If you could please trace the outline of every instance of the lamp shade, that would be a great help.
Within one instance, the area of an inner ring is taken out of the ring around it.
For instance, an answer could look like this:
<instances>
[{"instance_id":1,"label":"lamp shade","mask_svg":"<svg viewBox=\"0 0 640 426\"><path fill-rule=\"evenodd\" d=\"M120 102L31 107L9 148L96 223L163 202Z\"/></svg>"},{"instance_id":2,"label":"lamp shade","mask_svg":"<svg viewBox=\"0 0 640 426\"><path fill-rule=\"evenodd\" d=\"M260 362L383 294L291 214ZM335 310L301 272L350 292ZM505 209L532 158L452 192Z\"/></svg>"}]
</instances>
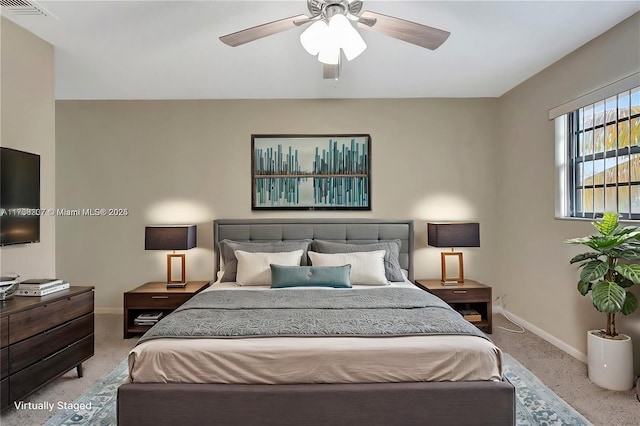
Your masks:
<instances>
[{"instance_id":1,"label":"lamp shade","mask_svg":"<svg viewBox=\"0 0 640 426\"><path fill-rule=\"evenodd\" d=\"M145 227L145 250L187 250L196 247L196 225L176 225L174 226L151 226Z\"/></svg>"},{"instance_id":2,"label":"lamp shade","mask_svg":"<svg viewBox=\"0 0 640 426\"><path fill-rule=\"evenodd\" d=\"M435 247L480 247L479 223L428 223L428 245Z\"/></svg>"}]
</instances>

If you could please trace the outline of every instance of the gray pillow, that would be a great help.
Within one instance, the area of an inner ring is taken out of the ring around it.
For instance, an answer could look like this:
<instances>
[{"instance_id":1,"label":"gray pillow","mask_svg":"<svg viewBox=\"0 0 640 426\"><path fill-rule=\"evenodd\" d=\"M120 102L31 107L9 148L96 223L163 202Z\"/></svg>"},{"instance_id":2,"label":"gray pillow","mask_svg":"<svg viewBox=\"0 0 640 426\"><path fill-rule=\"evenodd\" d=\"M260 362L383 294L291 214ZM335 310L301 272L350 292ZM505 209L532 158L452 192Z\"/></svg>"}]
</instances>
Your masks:
<instances>
[{"instance_id":1,"label":"gray pillow","mask_svg":"<svg viewBox=\"0 0 640 426\"><path fill-rule=\"evenodd\" d=\"M399 260L399 255L401 244L401 239L384 240L377 243L365 244L352 244L318 240L314 240L311 245L312 251L331 254L340 253L366 252L370 251L385 250L384 264L385 266L385 274L388 281L395 282L404 281Z\"/></svg>"},{"instance_id":2,"label":"gray pillow","mask_svg":"<svg viewBox=\"0 0 640 426\"><path fill-rule=\"evenodd\" d=\"M301 265L307 265L307 251L311 242L311 239L301 240L295 240L272 242L244 242L225 239L218 243L219 250L222 261L224 272L220 282L232 282L236 281L237 265L237 259L235 255L235 250L240 250L253 253L260 252L270 253L283 252L289 252L299 250L303 250Z\"/></svg>"}]
</instances>

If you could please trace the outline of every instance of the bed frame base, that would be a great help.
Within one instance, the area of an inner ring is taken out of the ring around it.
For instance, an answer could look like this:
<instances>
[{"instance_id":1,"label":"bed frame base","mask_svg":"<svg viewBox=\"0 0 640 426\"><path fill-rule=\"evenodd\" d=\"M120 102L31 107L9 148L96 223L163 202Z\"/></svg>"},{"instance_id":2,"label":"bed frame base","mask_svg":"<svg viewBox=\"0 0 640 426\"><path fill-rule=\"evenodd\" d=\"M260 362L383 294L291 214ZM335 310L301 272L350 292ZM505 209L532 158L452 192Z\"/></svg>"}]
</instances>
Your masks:
<instances>
[{"instance_id":1,"label":"bed frame base","mask_svg":"<svg viewBox=\"0 0 640 426\"><path fill-rule=\"evenodd\" d=\"M230 426L258 425L263 426L393 426L419 426L432 425L443 426L464 425L511 426L515 424L515 389L509 382L436 382L404 383L265 385L204 384L122 384L118 390L118 426L163 425L189 425L206 424Z\"/></svg>"}]
</instances>

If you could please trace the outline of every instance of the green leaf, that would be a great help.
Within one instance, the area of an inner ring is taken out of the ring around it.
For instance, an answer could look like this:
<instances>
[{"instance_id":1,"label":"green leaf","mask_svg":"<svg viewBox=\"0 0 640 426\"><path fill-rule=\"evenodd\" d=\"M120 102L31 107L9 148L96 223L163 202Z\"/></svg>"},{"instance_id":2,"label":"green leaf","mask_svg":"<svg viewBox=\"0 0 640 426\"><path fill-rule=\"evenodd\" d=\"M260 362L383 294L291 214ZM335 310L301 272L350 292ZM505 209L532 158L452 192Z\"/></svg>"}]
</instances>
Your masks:
<instances>
[{"instance_id":1,"label":"green leaf","mask_svg":"<svg viewBox=\"0 0 640 426\"><path fill-rule=\"evenodd\" d=\"M624 289L631 287L636 284L634 282L626 278L619 275L618 275L614 281L623 288L626 288Z\"/></svg>"},{"instance_id":2,"label":"green leaf","mask_svg":"<svg viewBox=\"0 0 640 426\"><path fill-rule=\"evenodd\" d=\"M608 252L608 255L611 256L627 260L636 260L640 259L640 248L631 247L625 243L620 246L613 249Z\"/></svg>"},{"instance_id":3,"label":"green leaf","mask_svg":"<svg viewBox=\"0 0 640 426\"><path fill-rule=\"evenodd\" d=\"M597 250L603 250L615 248L632 237L627 238L627 235L620 236L612 235L608 235L606 236L594 237L592 241L589 246Z\"/></svg>"},{"instance_id":4,"label":"green leaf","mask_svg":"<svg viewBox=\"0 0 640 426\"><path fill-rule=\"evenodd\" d=\"M591 289L591 283L589 282L579 281L577 286L578 290L582 296L585 296Z\"/></svg>"},{"instance_id":5,"label":"green leaf","mask_svg":"<svg viewBox=\"0 0 640 426\"><path fill-rule=\"evenodd\" d=\"M592 240L592 236L585 236L587 237L582 237L569 239L565 240L565 243L568 244L585 244L585 245Z\"/></svg>"},{"instance_id":6,"label":"green leaf","mask_svg":"<svg viewBox=\"0 0 640 426\"><path fill-rule=\"evenodd\" d=\"M595 252L586 252L588 253L583 253L575 256L570 260L570 264L572 264L586 260L595 259L597 259L600 255L601 257L601 253Z\"/></svg>"},{"instance_id":7,"label":"green leaf","mask_svg":"<svg viewBox=\"0 0 640 426\"><path fill-rule=\"evenodd\" d=\"M615 267L615 271L625 278L635 283L640 283L640 265L634 264L617 264Z\"/></svg>"},{"instance_id":8,"label":"green leaf","mask_svg":"<svg viewBox=\"0 0 640 426\"><path fill-rule=\"evenodd\" d=\"M592 287L592 301L597 310L601 312L610 313L621 312L625 300L626 292L624 289L615 283L608 281L600 281Z\"/></svg>"},{"instance_id":9,"label":"green leaf","mask_svg":"<svg viewBox=\"0 0 640 426\"><path fill-rule=\"evenodd\" d=\"M610 235L615 231L618 226L618 214L616 213L608 212L603 215L603 217L598 221L592 223L601 234L606 236Z\"/></svg>"},{"instance_id":10,"label":"green leaf","mask_svg":"<svg viewBox=\"0 0 640 426\"><path fill-rule=\"evenodd\" d=\"M588 262L582 270L580 276L580 280L584 282L589 282L594 281L603 277L607 273L608 269L608 264L602 261L598 260L595 260Z\"/></svg>"},{"instance_id":11,"label":"green leaf","mask_svg":"<svg viewBox=\"0 0 640 426\"><path fill-rule=\"evenodd\" d=\"M626 226L621 228L620 228L614 233L617 235L619 235L631 233L638 232L639 229L638 226Z\"/></svg>"},{"instance_id":12,"label":"green leaf","mask_svg":"<svg viewBox=\"0 0 640 426\"><path fill-rule=\"evenodd\" d=\"M624 315L628 315L632 313L637 309L638 305L638 300L634 293L628 292L626 292L626 297L621 311Z\"/></svg>"}]
</instances>

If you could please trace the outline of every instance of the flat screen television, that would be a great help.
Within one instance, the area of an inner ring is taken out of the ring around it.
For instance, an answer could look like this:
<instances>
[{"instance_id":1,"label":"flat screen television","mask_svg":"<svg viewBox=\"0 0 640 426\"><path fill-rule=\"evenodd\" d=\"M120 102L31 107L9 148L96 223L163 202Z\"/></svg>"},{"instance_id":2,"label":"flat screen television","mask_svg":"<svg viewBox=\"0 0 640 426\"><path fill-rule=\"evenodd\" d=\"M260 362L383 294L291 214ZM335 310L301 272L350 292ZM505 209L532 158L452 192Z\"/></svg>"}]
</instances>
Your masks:
<instances>
[{"instance_id":1,"label":"flat screen television","mask_svg":"<svg viewBox=\"0 0 640 426\"><path fill-rule=\"evenodd\" d=\"M40 241L40 155L8 148L0 147L0 246L15 244L35 243Z\"/></svg>"}]
</instances>

